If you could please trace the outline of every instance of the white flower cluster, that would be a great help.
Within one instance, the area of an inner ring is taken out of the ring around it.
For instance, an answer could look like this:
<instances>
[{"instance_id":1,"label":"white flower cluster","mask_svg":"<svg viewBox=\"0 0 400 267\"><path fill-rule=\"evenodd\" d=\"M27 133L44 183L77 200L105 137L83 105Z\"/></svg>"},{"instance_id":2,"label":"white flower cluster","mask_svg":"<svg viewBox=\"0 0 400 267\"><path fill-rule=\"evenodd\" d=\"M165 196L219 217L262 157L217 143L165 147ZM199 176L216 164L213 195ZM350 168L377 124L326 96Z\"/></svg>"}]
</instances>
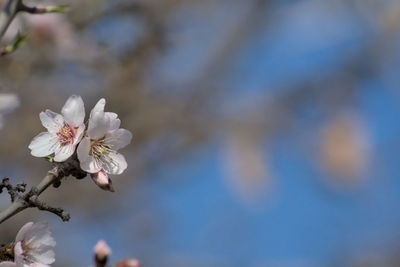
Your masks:
<instances>
[{"instance_id":1,"label":"white flower cluster","mask_svg":"<svg viewBox=\"0 0 400 267\"><path fill-rule=\"evenodd\" d=\"M52 237L49 229L47 223L36 223L28 222L20 229L16 237L13 250L14 258L14 262L6 261L0 263L0 267L49 267L55 260L55 254L53 250L56 243Z\"/></svg>"},{"instance_id":2,"label":"white flower cluster","mask_svg":"<svg viewBox=\"0 0 400 267\"><path fill-rule=\"evenodd\" d=\"M77 146L77 154L81 169L90 174L95 183L103 189L113 191L108 174L117 175L121 174L127 167L127 163L123 155L116 152L130 143L132 138L131 132L125 129L119 128L121 122L116 113L108 112L103 111L106 103L105 99L100 99L90 113L90 115L86 129L84 121L85 117L85 110L83 101L80 96L72 95L66 102L62 109L60 114L47 110L40 113L40 119L47 132L42 132L33 139L29 146L32 156L41 157L53 156L54 162L63 162L72 156Z\"/></svg>"}]
</instances>

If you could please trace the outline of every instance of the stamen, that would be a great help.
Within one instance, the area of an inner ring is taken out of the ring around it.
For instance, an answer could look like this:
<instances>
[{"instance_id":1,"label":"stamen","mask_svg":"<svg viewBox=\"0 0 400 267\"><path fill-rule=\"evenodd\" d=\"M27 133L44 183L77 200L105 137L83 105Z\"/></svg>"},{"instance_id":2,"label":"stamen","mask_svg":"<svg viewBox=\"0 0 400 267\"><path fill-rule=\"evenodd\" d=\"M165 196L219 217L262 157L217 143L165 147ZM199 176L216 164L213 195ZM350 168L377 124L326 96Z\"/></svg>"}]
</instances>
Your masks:
<instances>
[{"instance_id":1,"label":"stamen","mask_svg":"<svg viewBox=\"0 0 400 267\"><path fill-rule=\"evenodd\" d=\"M91 148L89 154L95 158L96 162L99 162L102 166L106 165L110 165L117 166L118 164L114 161L112 157L109 156L110 153L115 152L109 144L107 144L105 138L98 140L92 140L91 144Z\"/></svg>"},{"instance_id":2,"label":"stamen","mask_svg":"<svg viewBox=\"0 0 400 267\"><path fill-rule=\"evenodd\" d=\"M62 146L68 145L73 143L75 135L75 130L71 127L68 125L64 125L61 129L57 134L60 142Z\"/></svg>"}]
</instances>

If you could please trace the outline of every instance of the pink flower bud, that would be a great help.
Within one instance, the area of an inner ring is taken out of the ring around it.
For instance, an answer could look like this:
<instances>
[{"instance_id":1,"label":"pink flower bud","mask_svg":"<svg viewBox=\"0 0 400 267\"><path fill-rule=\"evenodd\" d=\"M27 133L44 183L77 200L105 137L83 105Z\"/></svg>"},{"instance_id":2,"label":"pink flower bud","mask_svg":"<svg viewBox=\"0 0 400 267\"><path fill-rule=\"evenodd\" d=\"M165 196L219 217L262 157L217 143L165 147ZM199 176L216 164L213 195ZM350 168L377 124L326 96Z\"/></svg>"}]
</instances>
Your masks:
<instances>
[{"instance_id":1,"label":"pink flower bud","mask_svg":"<svg viewBox=\"0 0 400 267\"><path fill-rule=\"evenodd\" d=\"M108 176L104 171L99 171L99 172L92 174L90 174L92 179L95 183L97 185L102 189L108 191L115 192L114 188L113 188L111 180Z\"/></svg>"},{"instance_id":2,"label":"pink flower bud","mask_svg":"<svg viewBox=\"0 0 400 267\"><path fill-rule=\"evenodd\" d=\"M123 260L118 262L116 266L117 267L140 267L140 262L136 259L125 259Z\"/></svg>"},{"instance_id":3,"label":"pink flower bud","mask_svg":"<svg viewBox=\"0 0 400 267\"><path fill-rule=\"evenodd\" d=\"M94 250L96 266L105 266L109 257L111 253L111 249L108 246L104 240L99 240L94 248Z\"/></svg>"}]
</instances>

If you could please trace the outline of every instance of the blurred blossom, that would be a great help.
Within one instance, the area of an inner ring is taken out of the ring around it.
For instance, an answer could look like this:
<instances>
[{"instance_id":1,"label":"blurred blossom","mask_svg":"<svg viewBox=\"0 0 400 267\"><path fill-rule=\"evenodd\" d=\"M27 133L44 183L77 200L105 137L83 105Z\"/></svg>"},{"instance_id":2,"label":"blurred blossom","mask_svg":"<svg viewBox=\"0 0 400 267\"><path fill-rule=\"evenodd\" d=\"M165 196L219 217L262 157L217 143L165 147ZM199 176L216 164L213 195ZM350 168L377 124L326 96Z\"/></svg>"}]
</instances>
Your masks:
<instances>
[{"instance_id":1,"label":"blurred blossom","mask_svg":"<svg viewBox=\"0 0 400 267\"><path fill-rule=\"evenodd\" d=\"M336 116L331 119L323 129L321 137L321 149L323 165L335 178L334 182L347 185L351 185L359 181L366 166L369 155L369 147L370 145L365 128L364 128L360 119L352 113L345 113Z\"/></svg>"},{"instance_id":2,"label":"blurred blossom","mask_svg":"<svg viewBox=\"0 0 400 267\"><path fill-rule=\"evenodd\" d=\"M49 229L47 223L38 223L28 222L20 229L16 237L14 248L14 262L3 262L0 266L31 267L39 266L43 267L47 267L55 261L53 248L56 243L52 237Z\"/></svg>"},{"instance_id":3,"label":"blurred blossom","mask_svg":"<svg viewBox=\"0 0 400 267\"><path fill-rule=\"evenodd\" d=\"M239 197L242 200L251 202L258 199L265 194L270 184L270 174L268 169L266 160L264 154L263 147L261 138L245 132L242 129L231 133L226 144L225 153L227 172L228 184Z\"/></svg>"},{"instance_id":4,"label":"blurred blossom","mask_svg":"<svg viewBox=\"0 0 400 267\"><path fill-rule=\"evenodd\" d=\"M134 259L125 259L123 260L118 262L116 266L117 267L140 267L140 262L138 260Z\"/></svg>"},{"instance_id":5,"label":"blurred blossom","mask_svg":"<svg viewBox=\"0 0 400 267\"><path fill-rule=\"evenodd\" d=\"M33 41L40 46L44 44L50 44L61 50L72 50L76 48L76 37L74 33L70 24L63 14L44 14L46 15L34 16L26 16L27 23L30 29L29 31Z\"/></svg>"},{"instance_id":6,"label":"blurred blossom","mask_svg":"<svg viewBox=\"0 0 400 267\"><path fill-rule=\"evenodd\" d=\"M78 49L76 36L69 21L66 19L64 14L56 13L58 14L46 14L33 16L28 14L21 15L16 17L4 36L4 42L10 42L15 37L18 32L25 32L29 33L29 39L30 43L36 46L49 48L48 44L53 48L69 52L71 52ZM45 4L41 4L40 6L45 6Z\"/></svg>"},{"instance_id":7,"label":"blurred blossom","mask_svg":"<svg viewBox=\"0 0 400 267\"><path fill-rule=\"evenodd\" d=\"M96 264L101 266L105 266L111 253L111 250L107 244L104 240L100 240L96 245L94 248L95 260Z\"/></svg>"},{"instance_id":8,"label":"blurred blossom","mask_svg":"<svg viewBox=\"0 0 400 267\"><path fill-rule=\"evenodd\" d=\"M16 264L13 262L1 262L0 265L0 267L16 267Z\"/></svg>"},{"instance_id":9,"label":"blurred blossom","mask_svg":"<svg viewBox=\"0 0 400 267\"><path fill-rule=\"evenodd\" d=\"M4 114L8 113L15 109L15 108L19 106L20 103L18 97L14 94L6 94L2 93L4 94L0 94L0 127L1 129L4 125Z\"/></svg>"}]
</instances>

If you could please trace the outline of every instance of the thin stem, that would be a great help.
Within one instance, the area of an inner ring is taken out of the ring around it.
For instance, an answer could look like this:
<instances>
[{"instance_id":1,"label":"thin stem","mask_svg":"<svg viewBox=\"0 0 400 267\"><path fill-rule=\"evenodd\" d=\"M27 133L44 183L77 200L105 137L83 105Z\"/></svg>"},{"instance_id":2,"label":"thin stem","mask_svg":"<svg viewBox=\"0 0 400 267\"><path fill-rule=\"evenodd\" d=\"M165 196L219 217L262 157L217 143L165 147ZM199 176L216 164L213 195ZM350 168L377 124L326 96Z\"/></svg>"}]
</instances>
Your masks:
<instances>
[{"instance_id":1,"label":"thin stem","mask_svg":"<svg viewBox=\"0 0 400 267\"><path fill-rule=\"evenodd\" d=\"M19 8L22 4L22 0L8 0L0 14L0 42L3 37L11 23L15 17L19 10Z\"/></svg>"},{"instance_id":2,"label":"thin stem","mask_svg":"<svg viewBox=\"0 0 400 267\"><path fill-rule=\"evenodd\" d=\"M74 176L78 179L82 179L86 176L86 172L82 171L76 158L72 158L69 160L61 163L57 163L47 174L37 186L33 187L26 193L14 196L14 200L10 206L6 209L0 213L0 224L11 217L24 210L28 208L32 208L34 207L43 210L48 211L60 217L64 221L68 221L70 217L68 213L64 212L64 210L60 208L56 208L52 207L41 201L38 198L49 186L60 183L61 179L70 175Z\"/></svg>"},{"instance_id":3,"label":"thin stem","mask_svg":"<svg viewBox=\"0 0 400 267\"><path fill-rule=\"evenodd\" d=\"M30 207L29 198L33 196L38 196L44 191L53 183L57 180L58 168L57 166L50 170L40 183L35 187L32 188L29 192L25 193L22 197L16 198L14 202L5 210L1 212L0 213L0 223L1 223L18 213L27 208Z\"/></svg>"},{"instance_id":4,"label":"thin stem","mask_svg":"<svg viewBox=\"0 0 400 267\"><path fill-rule=\"evenodd\" d=\"M0 224L6 220L20 212L28 207L25 201L19 199L14 202L5 210L0 213Z\"/></svg>"}]
</instances>

